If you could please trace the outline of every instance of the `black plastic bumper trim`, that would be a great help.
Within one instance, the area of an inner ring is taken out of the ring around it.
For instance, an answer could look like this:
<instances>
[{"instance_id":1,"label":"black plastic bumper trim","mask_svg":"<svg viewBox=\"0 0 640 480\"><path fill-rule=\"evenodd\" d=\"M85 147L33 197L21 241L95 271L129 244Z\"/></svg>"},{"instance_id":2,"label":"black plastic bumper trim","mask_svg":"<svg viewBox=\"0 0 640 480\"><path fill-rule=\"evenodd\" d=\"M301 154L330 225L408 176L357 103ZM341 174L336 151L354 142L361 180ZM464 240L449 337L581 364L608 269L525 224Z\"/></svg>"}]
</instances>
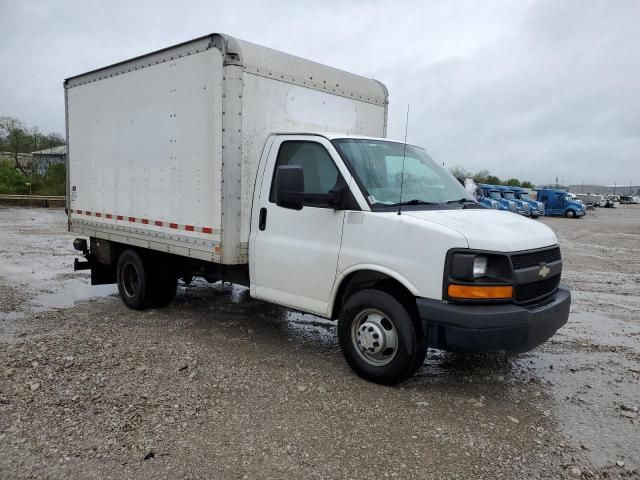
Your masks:
<instances>
[{"instance_id":1,"label":"black plastic bumper trim","mask_svg":"<svg viewBox=\"0 0 640 480\"><path fill-rule=\"evenodd\" d=\"M569 289L561 283L557 291L542 301L525 305L503 304L481 305L460 305L420 298L416 302L420 317L429 336L429 346L449 351L464 352L480 352L501 351L509 353L517 353L530 350L553 336L568 320L571 297Z\"/></svg>"}]
</instances>

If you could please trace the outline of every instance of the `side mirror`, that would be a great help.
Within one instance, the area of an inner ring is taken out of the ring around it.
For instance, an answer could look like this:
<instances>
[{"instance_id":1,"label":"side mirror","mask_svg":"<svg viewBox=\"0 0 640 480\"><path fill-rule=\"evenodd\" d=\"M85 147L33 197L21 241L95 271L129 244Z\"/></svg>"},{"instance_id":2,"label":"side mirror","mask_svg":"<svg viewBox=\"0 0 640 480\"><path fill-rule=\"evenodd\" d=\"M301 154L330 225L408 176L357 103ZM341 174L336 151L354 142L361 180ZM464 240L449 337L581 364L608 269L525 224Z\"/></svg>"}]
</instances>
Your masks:
<instances>
[{"instance_id":1,"label":"side mirror","mask_svg":"<svg viewBox=\"0 0 640 480\"><path fill-rule=\"evenodd\" d=\"M302 166L281 166L276 169L275 179L276 195L276 205L285 208L299 210L303 209L304 191L304 174Z\"/></svg>"}]
</instances>

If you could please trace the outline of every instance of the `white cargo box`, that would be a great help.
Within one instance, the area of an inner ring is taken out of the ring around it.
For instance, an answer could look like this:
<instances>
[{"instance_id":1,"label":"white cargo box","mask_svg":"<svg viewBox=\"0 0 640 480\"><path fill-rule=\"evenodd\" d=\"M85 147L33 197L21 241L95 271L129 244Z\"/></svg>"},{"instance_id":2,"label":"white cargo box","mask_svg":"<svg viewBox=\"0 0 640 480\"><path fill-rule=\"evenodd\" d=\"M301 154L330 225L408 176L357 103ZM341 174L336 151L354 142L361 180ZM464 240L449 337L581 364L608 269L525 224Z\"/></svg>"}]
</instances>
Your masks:
<instances>
[{"instance_id":1,"label":"white cargo box","mask_svg":"<svg viewBox=\"0 0 640 480\"><path fill-rule=\"evenodd\" d=\"M71 231L85 235L225 264L246 264L252 200L257 168L266 140L271 133L326 131L380 137L385 137L388 99L386 88L379 82L220 34L214 34L68 79L65 83L68 158L68 205Z\"/></svg>"}]
</instances>

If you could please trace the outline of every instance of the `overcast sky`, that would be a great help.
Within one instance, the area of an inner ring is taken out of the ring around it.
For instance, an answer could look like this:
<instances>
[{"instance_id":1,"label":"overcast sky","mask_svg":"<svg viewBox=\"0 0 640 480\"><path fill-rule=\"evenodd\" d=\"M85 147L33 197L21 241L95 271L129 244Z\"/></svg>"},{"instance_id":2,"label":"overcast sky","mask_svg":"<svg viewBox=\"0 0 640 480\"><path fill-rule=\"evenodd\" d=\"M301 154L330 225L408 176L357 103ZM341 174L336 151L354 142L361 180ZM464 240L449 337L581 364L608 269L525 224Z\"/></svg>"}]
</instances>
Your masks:
<instances>
[{"instance_id":1,"label":"overcast sky","mask_svg":"<svg viewBox=\"0 0 640 480\"><path fill-rule=\"evenodd\" d=\"M640 183L640 0L592 1L587 0L427 1L258 1L252 2L230 1L59 1L0 0L0 114L16 117L45 131L64 132L63 78L212 32L221 32L383 81L390 90L389 137L403 138L406 104L411 104L408 141L426 147L434 159L449 167L459 165L473 172L484 168L502 177L515 177L541 183L554 181L557 174L565 183Z\"/></svg>"}]
</instances>

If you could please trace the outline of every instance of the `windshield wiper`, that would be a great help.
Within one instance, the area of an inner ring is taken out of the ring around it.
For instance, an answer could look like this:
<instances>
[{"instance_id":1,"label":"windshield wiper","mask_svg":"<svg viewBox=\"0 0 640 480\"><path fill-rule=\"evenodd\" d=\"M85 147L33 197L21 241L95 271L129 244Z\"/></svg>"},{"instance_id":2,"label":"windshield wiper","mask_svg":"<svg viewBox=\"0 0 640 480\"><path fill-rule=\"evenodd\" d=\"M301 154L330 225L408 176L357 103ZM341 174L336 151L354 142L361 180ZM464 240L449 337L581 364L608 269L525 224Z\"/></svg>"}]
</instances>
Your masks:
<instances>
[{"instance_id":1,"label":"windshield wiper","mask_svg":"<svg viewBox=\"0 0 640 480\"><path fill-rule=\"evenodd\" d=\"M462 205L463 209L466 209L468 205L479 205L479 202L466 198L462 198L460 199L447 201L446 204L452 204L456 203Z\"/></svg>"},{"instance_id":2,"label":"windshield wiper","mask_svg":"<svg viewBox=\"0 0 640 480\"><path fill-rule=\"evenodd\" d=\"M438 203L437 202L433 202L425 201L417 199L412 199L412 200L386 205L392 207L393 207L409 205L438 205Z\"/></svg>"}]
</instances>

